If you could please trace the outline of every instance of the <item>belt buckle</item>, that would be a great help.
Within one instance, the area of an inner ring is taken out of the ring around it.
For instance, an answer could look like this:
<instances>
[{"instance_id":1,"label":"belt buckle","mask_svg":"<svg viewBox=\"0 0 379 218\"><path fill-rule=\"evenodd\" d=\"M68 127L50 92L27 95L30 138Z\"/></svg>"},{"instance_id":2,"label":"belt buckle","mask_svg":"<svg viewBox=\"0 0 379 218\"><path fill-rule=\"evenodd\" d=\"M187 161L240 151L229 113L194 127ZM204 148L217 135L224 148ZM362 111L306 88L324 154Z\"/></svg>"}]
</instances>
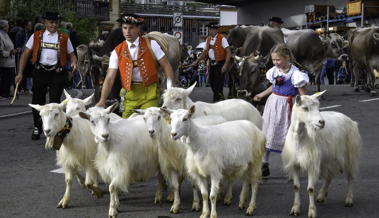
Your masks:
<instances>
[{"instance_id":1,"label":"belt buckle","mask_svg":"<svg viewBox=\"0 0 379 218\"><path fill-rule=\"evenodd\" d=\"M218 62L216 61L211 61L212 66L214 66L218 64Z\"/></svg>"},{"instance_id":2,"label":"belt buckle","mask_svg":"<svg viewBox=\"0 0 379 218\"><path fill-rule=\"evenodd\" d=\"M137 63L138 65L137 61L133 61L133 68L135 67L139 67L138 66Z\"/></svg>"}]
</instances>

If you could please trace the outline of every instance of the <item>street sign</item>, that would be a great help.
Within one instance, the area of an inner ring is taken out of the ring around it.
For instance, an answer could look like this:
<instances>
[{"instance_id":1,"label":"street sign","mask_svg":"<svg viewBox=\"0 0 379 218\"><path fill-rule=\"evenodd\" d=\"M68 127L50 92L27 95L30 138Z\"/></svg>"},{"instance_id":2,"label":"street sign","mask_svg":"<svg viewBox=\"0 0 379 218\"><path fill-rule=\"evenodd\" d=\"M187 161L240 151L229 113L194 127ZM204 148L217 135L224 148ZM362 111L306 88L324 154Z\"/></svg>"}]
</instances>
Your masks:
<instances>
[{"instance_id":1,"label":"street sign","mask_svg":"<svg viewBox=\"0 0 379 218\"><path fill-rule=\"evenodd\" d=\"M173 27L182 27L183 25L183 17L182 13L174 13L173 16Z\"/></svg>"},{"instance_id":2,"label":"street sign","mask_svg":"<svg viewBox=\"0 0 379 218\"><path fill-rule=\"evenodd\" d=\"M174 31L174 34L173 35L178 38L178 39L181 45L183 42L183 31L179 30L181 31Z\"/></svg>"}]
</instances>

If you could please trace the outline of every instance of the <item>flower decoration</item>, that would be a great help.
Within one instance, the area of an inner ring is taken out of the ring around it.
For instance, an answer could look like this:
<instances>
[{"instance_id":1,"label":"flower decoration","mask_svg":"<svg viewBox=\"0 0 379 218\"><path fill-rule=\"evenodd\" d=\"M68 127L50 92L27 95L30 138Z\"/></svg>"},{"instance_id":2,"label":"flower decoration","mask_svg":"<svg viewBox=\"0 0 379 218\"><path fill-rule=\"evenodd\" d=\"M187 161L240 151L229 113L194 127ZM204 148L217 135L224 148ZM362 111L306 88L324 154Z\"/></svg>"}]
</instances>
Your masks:
<instances>
[{"instance_id":1,"label":"flower decoration","mask_svg":"<svg viewBox=\"0 0 379 218\"><path fill-rule=\"evenodd\" d=\"M280 76L279 75L275 77L274 76L275 84L276 85L280 86L284 84L285 78L285 76L284 75Z\"/></svg>"},{"instance_id":2,"label":"flower decoration","mask_svg":"<svg viewBox=\"0 0 379 218\"><path fill-rule=\"evenodd\" d=\"M58 19L63 18L63 15L59 14L58 15Z\"/></svg>"},{"instance_id":3,"label":"flower decoration","mask_svg":"<svg viewBox=\"0 0 379 218\"><path fill-rule=\"evenodd\" d=\"M123 22L137 24L139 24L143 22L143 19L141 18L136 18L129 16L124 16L126 17L122 18Z\"/></svg>"},{"instance_id":4,"label":"flower decoration","mask_svg":"<svg viewBox=\"0 0 379 218\"><path fill-rule=\"evenodd\" d=\"M255 58L253 59L258 60L262 60L263 58L263 56L259 54L261 53L257 50L252 53L252 54Z\"/></svg>"}]
</instances>

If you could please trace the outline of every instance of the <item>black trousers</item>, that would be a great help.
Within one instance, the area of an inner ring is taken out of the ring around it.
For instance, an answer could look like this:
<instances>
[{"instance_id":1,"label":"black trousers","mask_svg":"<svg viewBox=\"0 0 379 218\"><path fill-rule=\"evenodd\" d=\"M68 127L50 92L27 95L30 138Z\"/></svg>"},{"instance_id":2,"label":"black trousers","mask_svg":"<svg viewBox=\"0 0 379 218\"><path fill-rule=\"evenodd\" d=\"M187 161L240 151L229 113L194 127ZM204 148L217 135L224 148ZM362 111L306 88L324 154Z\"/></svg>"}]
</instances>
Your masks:
<instances>
[{"instance_id":1,"label":"black trousers","mask_svg":"<svg viewBox=\"0 0 379 218\"><path fill-rule=\"evenodd\" d=\"M223 89L225 77L225 74L221 74L221 70L225 62L226 61L220 61L214 66L210 66L209 77L209 82L213 92L213 102L217 102L224 98L223 93Z\"/></svg>"},{"instance_id":2,"label":"black trousers","mask_svg":"<svg viewBox=\"0 0 379 218\"><path fill-rule=\"evenodd\" d=\"M10 88L12 84L12 78L13 68L0 67L0 72L1 76L0 83L0 96L6 97L10 97Z\"/></svg>"},{"instance_id":3,"label":"black trousers","mask_svg":"<svg viewBox=\"0 0 379 218\"><path fill-rule=\"evenodd\" d=\"M55 70L51 71L45 71L42 67L39 69L34 68L32 73L33 81L33 86L32 90L33 94L32 99L32 104L46 105L46 98L47 88L49 88L49 95L50 103L60 103L60 101L63 90L65 79L63 71L59 72L55 72ZM41 131L42 127L42 121L38 111L33 108L33 112L34 126L39 128Z\"/></svg>"}]
</instances>

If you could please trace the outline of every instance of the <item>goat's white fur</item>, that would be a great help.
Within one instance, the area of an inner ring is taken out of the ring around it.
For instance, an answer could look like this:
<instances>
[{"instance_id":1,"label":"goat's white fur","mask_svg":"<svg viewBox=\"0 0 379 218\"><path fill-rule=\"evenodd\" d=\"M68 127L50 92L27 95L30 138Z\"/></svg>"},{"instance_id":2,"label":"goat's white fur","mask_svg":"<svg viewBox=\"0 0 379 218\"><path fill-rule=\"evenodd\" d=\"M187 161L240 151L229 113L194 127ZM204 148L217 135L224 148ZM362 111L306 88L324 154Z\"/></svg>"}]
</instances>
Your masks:
<instances>
[{"instance_id":1,"label":"goat's white fur","mask_svg":"<svg viewBox=\"0 0 379 218\"><path fill-rule=\"evenodd\" d=\"M168 178L173 189L173 195L168 196L167 200L174 202L169 212L178 213L179 211L179 207L181 202L179 193L182 181L186 176L185 161L187 150L179 141L174 140L170 138L171 126L166 124L163 117L170 115L156 107L152 107L145 110L138 109L133 111L143 116L144 119L147 126L149 136L158 143L159 163L163 175ZM218 116L206 116L193 120L201 126L210 125L214 125L226 122L225 118ZM200 211L200 207L199 202L200 202L195 182L191 181L193 192L193 203L192 210Z\"/></svg>"},{"instance_id":2,"label":"goat's white fur","mask_svg":"<svg viewBox=\"0 0 379 218\"><path fill-rule=\"evenodd\" d=\"M321 188L317 197L317 202L322 203L327 194L329 185L334 175L338 172L346 172L348 180L348 192L345 204L347 206L352 206L353 202L353 194L352 190L353 182L358 173L358 162L361 151L362 143L358 128L358 123L353 121L345 115L337 112L319 112L319 102L316 98L321 96L326 91L310 96L297 96L296 101L293 107L291 122L282 154L284 169L293 180L295 193L294 204L291 210L291 214L297 216L300 211L300 199L299 190L300 186L299 177L299 172L306 172L308 176L308 182L309 204L308 217L316 217L316 209L314 201L314 185L319 177L326 179L322 188Z\"/></svg>"},{"instance_id":3,"label":"goat's white fur","mask_svg":"<svg viewBox=\"0 0 379 218\"><path fill-rule=\"evenodd\" d=\"M188 97L191 93L196 85L196 83L187 89L180 88L176 87L172 87L172 82L169 77L167 80L167 89L163 95L164 102L162 106L172 110L181 109L189 109L192 105L196 106L196 111L193 115L193 118L209 115L218 115L224 117L227 121L238 120L248 120L252 122L260 129L262 129L263 120L261 115L257 109L253 105L246 101L241 99L229 99L215 103L209 103L198 101L194 102Z\"/></svg>"},{"instance_id":4,"label":"goat's white fur","mask_svg":"<svg viewBox=\"0 0 379 218\"><path fill-rule=\"evenodd\" d=\"M127 192L129 184L147 180L153 176L158 170L158 154L157 147L151 138L146 134L147 129L141 115L131 119L110 120L109 114L117 107L117 102L106 109L98 107L92 108L85 113L78 113L83 119L87 119L91 121L91 129L93 134L99 143L95 160L95 165L98 169L100 175L105 182L109 184L110 202L109 217L116 217L118 212L119 202L117 190ZM155 203L160 202L162 198L161 193L162 184L164 179L162 176L159 180L159 184L155 199Z\"/></svg>"},{"instance_id":5,"label":"goat's white fur","mask_svg":"<svg viewBox=\"0 0 379 218\"><path fill-rule=\"evenodd\" d=\"M186 163L188 173L192 178L196 180L202 194L203 202L203 208L201 218L209 217L217 217L216 206L216 196L219 190L219 183L223 178L232 180L239 178L243 178L243 187L240 196L239 208L244 209L248 193L249 184L251 184L252 194L250 204L245 214L252 215L254 211L256 203L256 196L259 181L262 175L261 170L262 158L265 148L266 139L264 133L259 129L252 122L244 120L231 121L219 125L202 127L198 126L191 118L195 111L195 105L188 110L180 109L175 111L165 110L171 112L171 124L172 128L171 133L173 139L176 140L183 136L187 136L186 145L187 150ZM212 205L211 214L210 213L208 203L208 190L207 179L209 176L211 180L211 187L210 200Z\"/></svg>"},{"instance_id":6,"label":"goat's white fur","mask_svg":"<svg viewBox=\"0 0 379 218\"><path fill-rule=\"evenodd\" d=\"M71 198L71 187L74 173L76 175L79 182L83 188L91 189L98 198L104 196L98 185L97 179L98 173L93 163L96 153L97 144L95 142L89 126L86 121L77 116L72 117L72 129L66 136L63 141L61 148L56 153L57 165L61 166L65 171L66 191L62 199L59 203L57 207L61 207L66 208ZM45 147L50 150L54 142L54 138L59 131L62 130L66 123L66 114L62 111L66 103L62 102L61 104L51 103L43 106L30 104L28 105L39 111L43 122L43 131L47 139ZM86 177L84 178L80 175L79 170L86 171Z\"/></svg>"},{"instance_id":7,"label":"goat's white fur","mask_svg":"<svg viewBox=\"0 0 379 218\"><path fill-rule=\"evenodd\" d=\"M81 112L85 112L86 110L86 106L91 104L92 103L92 99L94 95L94 94L82 100L83 99L76 98L72 98L70 94L64 89L64 91L66 98L65 100L67 104L66 105L66 114L72 117L77 115ZM122 119L123 118L114 113L112 113L109 115L112 120Z\"/></svg>"}]
</instances>

